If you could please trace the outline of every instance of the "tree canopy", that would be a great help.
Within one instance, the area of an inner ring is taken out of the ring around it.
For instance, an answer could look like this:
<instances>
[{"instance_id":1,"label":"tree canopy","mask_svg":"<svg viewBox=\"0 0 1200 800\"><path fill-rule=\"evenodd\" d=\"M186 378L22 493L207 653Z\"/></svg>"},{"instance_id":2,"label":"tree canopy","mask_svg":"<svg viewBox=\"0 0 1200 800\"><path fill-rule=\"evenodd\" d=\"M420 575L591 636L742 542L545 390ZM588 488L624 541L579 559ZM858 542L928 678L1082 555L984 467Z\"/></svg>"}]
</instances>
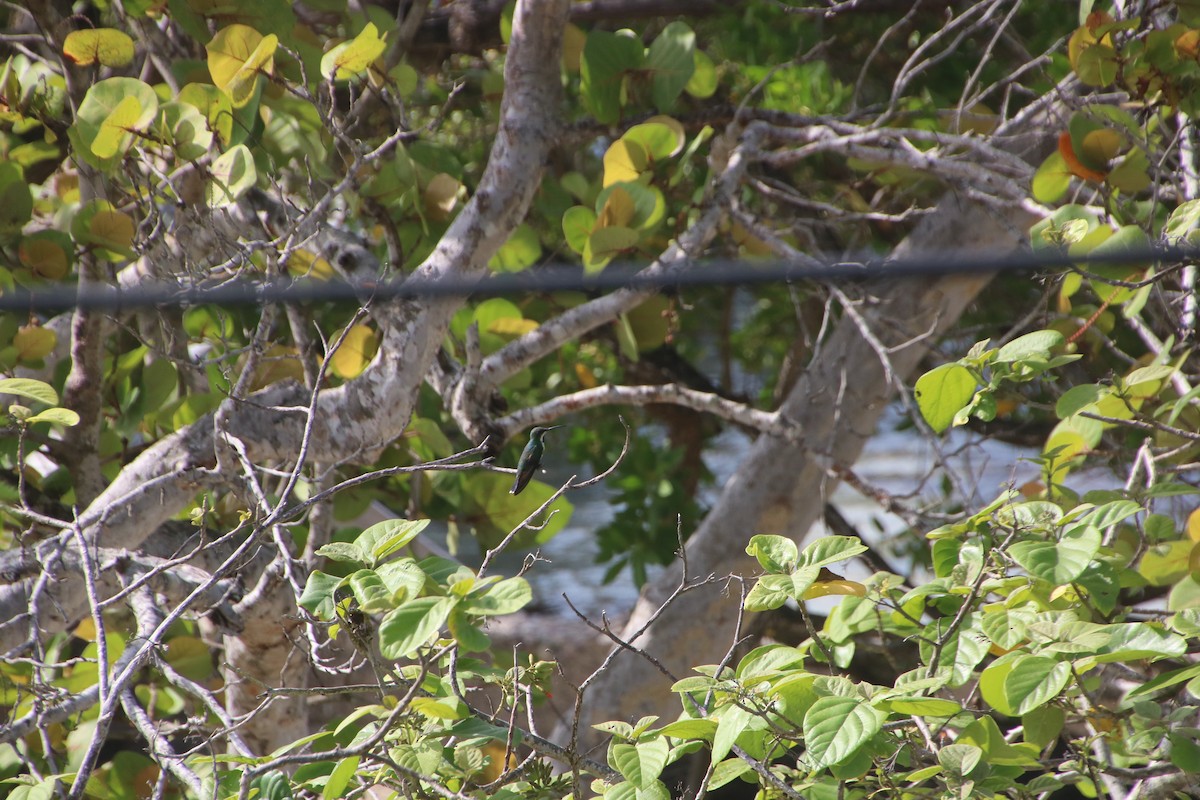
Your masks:
<instances>
[{"instance_id":1,"label":"tree canopy","mask_svg":"<svg viewBox=\"0 0 1200 800\"><path fill-rule=\"evenodd\" d=\"M764 798L1170 797L1191 790L1200 771L1200 514L1195 501L1200 430L1195 293L1200 197L1195 114L1200 103L1200 7L1194 1L1044 4L1005 0L694 0L412 0L221 3L214 0L39 0L0 8L0 382L6 433L0 440L0 783L9 797L313 797L692 798L744 788ZM631 581L639 599L622 619L535 607L544 545L571 523L576 489L603 484L614 514L593 532L608 581ZM900 497L865 479L856 464L866 442L893 419L937 455L924 492ZM1020 485L978 486L951 456L992 440L1022 442L1038 477ZM545 457L577 474L514 487L513 468L531 427L553 425ZM886 539L849 525L831 495L845 484L906 526ZM733 430L753 439L719 487L705 462Z\"/></svg>"}]
</instances>

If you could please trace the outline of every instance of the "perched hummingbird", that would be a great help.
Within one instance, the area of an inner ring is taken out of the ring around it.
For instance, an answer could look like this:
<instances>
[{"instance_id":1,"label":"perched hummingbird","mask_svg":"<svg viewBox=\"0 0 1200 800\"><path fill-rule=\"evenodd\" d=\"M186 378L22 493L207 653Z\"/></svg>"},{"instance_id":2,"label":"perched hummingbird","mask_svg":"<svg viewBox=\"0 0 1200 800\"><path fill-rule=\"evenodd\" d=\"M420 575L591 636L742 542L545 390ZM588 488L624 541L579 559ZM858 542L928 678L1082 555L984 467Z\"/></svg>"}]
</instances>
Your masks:
<instances>
[{"instance_id":1,"label":"perched hummingbird","mask_svg":"<svg viewBox=\"0 0 1200 800\"><path fill-rule=\"evenodd\" d=\"M549 431L563 426L550 426L548 427L534 427L530 432L530 438L518 461L516 478L509 494L518 495L527 485L540 465L544 451L543 437Z\"/></svg>"}]
</instances>

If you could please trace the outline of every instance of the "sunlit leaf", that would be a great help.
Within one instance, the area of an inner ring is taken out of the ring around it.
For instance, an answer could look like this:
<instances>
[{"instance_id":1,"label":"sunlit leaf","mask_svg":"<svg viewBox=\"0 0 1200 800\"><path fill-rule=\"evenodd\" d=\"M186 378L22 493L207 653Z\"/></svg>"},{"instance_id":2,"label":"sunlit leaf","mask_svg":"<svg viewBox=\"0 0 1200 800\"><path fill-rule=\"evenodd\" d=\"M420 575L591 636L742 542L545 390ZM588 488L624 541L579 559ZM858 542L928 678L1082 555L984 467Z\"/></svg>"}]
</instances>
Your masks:
<instances>
[{"instance_id":1,"label":"sunlit leaf","mask_svg":"<svg viewBox=\"0 0 1200 800\"><path fill-rule=\"evenodd\" d=\"M110 67L121 67L130 63L134 56L134 42L125 32L109 28L75 30L69 33L63 43L63 52L71 61L83 67L95 63Z\"/></svg>"}]
</instances>

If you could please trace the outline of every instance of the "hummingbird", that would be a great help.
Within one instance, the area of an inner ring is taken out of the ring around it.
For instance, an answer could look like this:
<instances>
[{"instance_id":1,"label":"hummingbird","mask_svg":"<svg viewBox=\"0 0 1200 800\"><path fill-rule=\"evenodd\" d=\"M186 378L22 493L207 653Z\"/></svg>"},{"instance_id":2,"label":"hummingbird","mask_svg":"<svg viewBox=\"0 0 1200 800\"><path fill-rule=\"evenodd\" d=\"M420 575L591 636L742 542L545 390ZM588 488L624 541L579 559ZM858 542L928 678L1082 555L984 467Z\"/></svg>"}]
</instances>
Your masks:
<instances>
[{"instance_id":1,"label":"hummingbird","mask_svg":"<svg viewBox=\"0 0 1200 800\"><path fill-rule=\"evenodd\" d=\"M551 426L547 427L534 427L530 432L530 438L522 452L518 462L516 477L510 492L513 495L519 494L527 485L540 465L544 451L543 437L549 431L563 426Z\"/></svg>"}]
</instances>

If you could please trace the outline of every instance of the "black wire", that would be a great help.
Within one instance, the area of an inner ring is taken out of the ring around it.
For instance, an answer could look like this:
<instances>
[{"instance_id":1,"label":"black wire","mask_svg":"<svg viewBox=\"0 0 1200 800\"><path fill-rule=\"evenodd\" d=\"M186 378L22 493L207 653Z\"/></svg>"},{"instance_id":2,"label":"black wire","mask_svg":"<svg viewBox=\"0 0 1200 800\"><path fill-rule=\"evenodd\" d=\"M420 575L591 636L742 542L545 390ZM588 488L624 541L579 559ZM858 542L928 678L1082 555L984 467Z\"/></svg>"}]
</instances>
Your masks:
<instances>
[{"instance_id":1,"label":"black wire","mask_svg":"<svg viewBox=\"0 0 1200 800\"><path fill-rule=\"evenodd\" d=\"M709 260L672 265L669 269L645 273L645 265L615 264L591 276L575 265L544 266L517 273L503 273L477 277L411 278L376 282L349 283L338 280L291 279L270 281L230 280L217 284L185 286L164 281L122 287L97 284L18 287L0 296L0 311L49 312L73 309L116 311L143 308L206 305L260 305L270 303L299 304L448 297L486 297L554 291L670 290L704 286L748 286L768 283L805 281L827 283L990 273L1018 273L1067 268L1086 270L1088 266L1127 265L1145 266L1158 261L1176 262L1200 259L1200 248L1168 246L1133 249L1082 257L1049 250L1016 252L995 256L967 255L925 255L907 258L879 258L821 263L760 262L745 260Z\"/></svg>"}]
</instances>

